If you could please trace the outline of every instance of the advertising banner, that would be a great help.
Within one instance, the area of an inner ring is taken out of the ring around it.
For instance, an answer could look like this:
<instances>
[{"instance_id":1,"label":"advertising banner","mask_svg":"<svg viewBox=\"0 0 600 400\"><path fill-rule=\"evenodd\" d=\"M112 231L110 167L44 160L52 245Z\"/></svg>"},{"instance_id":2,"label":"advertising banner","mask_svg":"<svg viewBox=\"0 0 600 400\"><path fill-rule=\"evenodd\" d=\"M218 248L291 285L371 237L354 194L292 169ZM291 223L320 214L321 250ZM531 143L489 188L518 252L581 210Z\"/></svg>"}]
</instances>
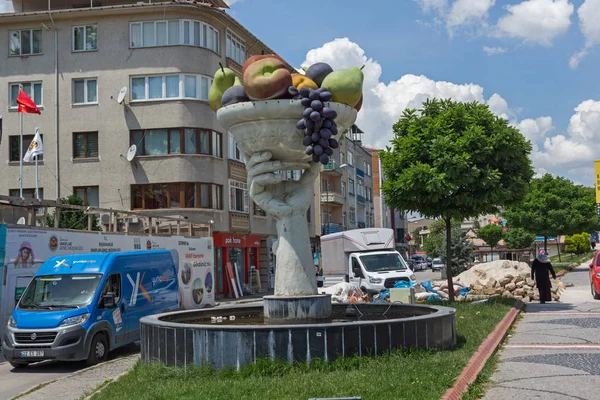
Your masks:
<instances>
[{"instance_id":1,"label":"advertising banner","mask_svg":"<svg viewBox=\"0 0 600 400\"><path fill-rule=\"evenodd\" d=\"M6 228L6 225L0 225L0 252L3 248L5 253L0 259L4 261L4 279L2 285L0 314L3 314L0 323L7 319L15 305L18 298L42 263L52 256L79 253L97 253L139 250L153 250L162 249L171 251L178 271L180 307L186 309L196 309L215 305L214 284L214 254L212 238L189 238L181 236L140 236L94 232L80 232L49 229Z\"/></svg>"}]
</instances>

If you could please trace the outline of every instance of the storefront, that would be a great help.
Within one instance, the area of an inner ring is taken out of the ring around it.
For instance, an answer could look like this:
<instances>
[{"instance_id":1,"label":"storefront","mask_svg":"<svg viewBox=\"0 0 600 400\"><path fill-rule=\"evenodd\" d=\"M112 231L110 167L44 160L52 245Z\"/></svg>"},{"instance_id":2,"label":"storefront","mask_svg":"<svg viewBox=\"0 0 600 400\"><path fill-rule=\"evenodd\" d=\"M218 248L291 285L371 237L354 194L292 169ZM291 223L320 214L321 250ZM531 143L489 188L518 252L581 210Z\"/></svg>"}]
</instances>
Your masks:
<instances>
[{"instance_id":1,"label":"storefront","mask_svg":"<svg viewBox=\"0 0 600 400\"><path fill-rule=\"evenodd\" d=\"M226 266L229 261L233 269L237 269L237 273L240 279L244 284L248 284L250 270L253 268L259 269L259 249L261 245L261 237L257 235L250 235L219 233L215 233L213 236L215 250L216 282L216 296L229 296L228 277L226 271Z\"/></svg>"}]
</instances>

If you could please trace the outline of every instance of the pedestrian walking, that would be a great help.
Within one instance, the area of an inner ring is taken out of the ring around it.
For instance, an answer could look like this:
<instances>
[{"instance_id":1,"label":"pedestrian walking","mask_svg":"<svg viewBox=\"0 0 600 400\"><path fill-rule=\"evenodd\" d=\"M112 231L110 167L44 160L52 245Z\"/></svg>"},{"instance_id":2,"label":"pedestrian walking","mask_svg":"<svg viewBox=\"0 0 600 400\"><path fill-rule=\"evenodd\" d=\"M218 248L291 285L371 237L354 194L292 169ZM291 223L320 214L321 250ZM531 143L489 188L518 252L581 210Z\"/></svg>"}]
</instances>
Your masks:
<instances>
[{"instance_id":1,"label":"pedestrian walking","mask_svg":"<svg viewBox=\"0 0 600 400\"><path fill-rule=\"evenodd\" d=\"M547 301L552 301L551 290L551 282L549 276L549 272L555 280L556 278L556 274L551 263L548 259L545 250L540 250L535 260L533 261L532 266L531 278L535 280L539 293L540 299L540 303L543 304Z\"/></svg>"}]
</instances>

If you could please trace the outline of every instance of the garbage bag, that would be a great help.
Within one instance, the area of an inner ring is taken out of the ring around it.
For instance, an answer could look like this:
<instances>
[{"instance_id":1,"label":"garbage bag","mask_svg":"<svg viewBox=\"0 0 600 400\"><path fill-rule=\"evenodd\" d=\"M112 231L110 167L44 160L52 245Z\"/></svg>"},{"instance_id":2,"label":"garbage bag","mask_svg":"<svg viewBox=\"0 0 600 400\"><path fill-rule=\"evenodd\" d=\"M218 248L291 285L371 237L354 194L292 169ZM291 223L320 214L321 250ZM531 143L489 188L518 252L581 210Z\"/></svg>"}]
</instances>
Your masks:
<instances>
[{"instance_id":1,"label":"garbage bag","mask_svg":"<svg viewBox=\"0 0 600 400\"><path fill-rule=\"evenodd\" d=\"M380 298L386 299L390 297L390 293L388 289L384 290L382 290L379 294Z\"/></svg>"},{"instance_id":2,"label":"garbage bag","mask_svg":"<svg viewBox=\"0 0 600 400\"><path fill-rule=\"evenodd\" d=\"M400 280L394 284L394 288L410 288L414 286L415 284L416 283L412 281Z\"/></svg>"},{"instance_id":3,"label":"garbage bag","mask_svg":"<svg viewBox=\"0 0 600 400\"><path fill-rule=\"evenodd\" d=\"M460 295L463 296L467 296L469 291L470 291L471 288L469 287L462 287L464 288L460 289Z\"/></svg>"}]
</instances>

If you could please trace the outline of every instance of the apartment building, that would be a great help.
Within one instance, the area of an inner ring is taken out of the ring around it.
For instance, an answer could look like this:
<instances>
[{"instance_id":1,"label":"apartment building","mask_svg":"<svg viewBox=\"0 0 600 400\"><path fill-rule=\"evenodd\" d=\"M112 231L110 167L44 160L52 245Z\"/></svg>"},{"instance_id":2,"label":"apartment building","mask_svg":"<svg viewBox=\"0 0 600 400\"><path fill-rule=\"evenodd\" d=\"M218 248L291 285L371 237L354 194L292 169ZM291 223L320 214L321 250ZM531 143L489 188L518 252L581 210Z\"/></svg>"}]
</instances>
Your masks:
<instances>
[{"instance_id":1,"label":"apartment building","mask_svg":"<svg viewBox=\"0 0 600 400\"><path fill-rule=\"evenodd\" d=\"M339 148L335 150L330 163L322 167L320 188L321 196L321 233L325 234L338 232L344 230L371 227L375 226L375 217L373 193L372 153L362 145L362 136L364 132L354 124L340 142Z\"/></svg>"},{"instance_id":2,"label":"apartment building","mask_svg":"<svg viewBox=\"0 0 600 400\"><path fill-rule=\"evenodd\" d=\"M241 66L250 55L275 53L227 13L227 4L221 0L162 2L141 2L130 0L106 0L101 3L76 0L24 0L13 2L14 12L0 14L0 56L0 114L0 163L0 194L19 196L19 161L32 139L36 127L40 128L45 152L39 163L40 198L55 199L73 194L81 197L90 206L144 211L185 218L189 221L211 225L215 244L217 294L227 294L224 266L228 261L247 273L252 266L275 265L268 251L276 234L274 221L249 200L245 166L234 140L220 125L208 103L208 92L220 63L241 74ZM42 115L24 114L23 154L19 149L19 118L16 101L20 84L39 107ZM35 164L26 163L23 174L24 197L34 197ZM132 145L138 146L135 158L128 162L127 153ZM116 100L123 87L128 92L122 104ZM290 180L299 177L290 172ZM129 229L136 230L132 220Z\"/></svg>"}]
</instances>

